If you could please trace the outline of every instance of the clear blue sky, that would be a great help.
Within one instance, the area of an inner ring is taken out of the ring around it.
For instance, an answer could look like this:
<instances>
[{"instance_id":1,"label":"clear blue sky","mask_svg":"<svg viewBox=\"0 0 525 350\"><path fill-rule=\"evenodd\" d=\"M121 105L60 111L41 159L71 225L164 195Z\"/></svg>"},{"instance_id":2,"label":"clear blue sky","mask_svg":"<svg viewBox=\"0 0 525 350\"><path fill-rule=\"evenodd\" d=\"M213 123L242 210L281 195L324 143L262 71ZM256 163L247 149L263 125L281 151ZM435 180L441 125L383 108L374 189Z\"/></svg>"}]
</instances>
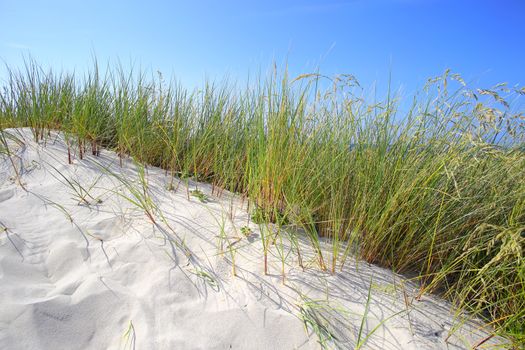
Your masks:
<instances>
[{"instance_id":1,"label":"clear blue sky","mask_svg":"<svg viewBox=\"0 0 525 350\"><path fill-rule=\"evenodd\" d=\"M210 1L189 0L185 1L48 1L0 0L0 58L11 66L21 65L23 54L30 54L44 65L81 71L90 64L93 51L101 62L120 60L163 72L167 77L173 74L185 85L191 87L200 84L204 77L219 78L227 74L234 80L242 81L246 76L268 68L274 60L280 63L287 61L292 75L313 71L318 65L324 74L353 73L366 87L375 82L385 87L391 70L393 84L408 93L423 85L427 77L438 75L447 67L484 87L498 82L525 85L525 0L472 0L374 0Z\"/></svg>"}]
</instances>

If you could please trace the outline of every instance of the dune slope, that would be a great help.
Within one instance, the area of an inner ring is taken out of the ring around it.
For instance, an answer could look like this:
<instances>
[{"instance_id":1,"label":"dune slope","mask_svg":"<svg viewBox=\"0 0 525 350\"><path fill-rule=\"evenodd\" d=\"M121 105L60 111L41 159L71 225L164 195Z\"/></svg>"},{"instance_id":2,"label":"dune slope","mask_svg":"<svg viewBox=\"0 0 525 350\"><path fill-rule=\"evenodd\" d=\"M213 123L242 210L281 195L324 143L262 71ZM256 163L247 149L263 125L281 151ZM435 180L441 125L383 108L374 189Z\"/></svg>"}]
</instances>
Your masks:
<instances>
[{"instance_id":1,"label":"dune slope","mask_svg":"<svg viewBox=\"0 0 525 350\"><path fill-rule=\"evenodd\" d=\"M388 270L362 262L350 261L334 275L320 271L307 243L302 241L304 271L300 266L287 239L269 247L269 275L264 275L261 230L272 230L251 222L244 202L233 194L212 195L210 185L177 179L170 189L171 178L161 169L149 167L144 170L128 159L121 168L117 154L103 149L98 157L88 154L82 159L73 153L73 164L68 164L67 147L60 133L52 133L45 142L35 143L29 129L11 129L10 156L4 151L0 156L0 349L317 349L325 346L330 348L411 349L467 349L477 344L505 346L505 340L490 336L489 328L455 311L449 303L432 295L416 300L417 286Z\"/></svg>"}]
</instances>

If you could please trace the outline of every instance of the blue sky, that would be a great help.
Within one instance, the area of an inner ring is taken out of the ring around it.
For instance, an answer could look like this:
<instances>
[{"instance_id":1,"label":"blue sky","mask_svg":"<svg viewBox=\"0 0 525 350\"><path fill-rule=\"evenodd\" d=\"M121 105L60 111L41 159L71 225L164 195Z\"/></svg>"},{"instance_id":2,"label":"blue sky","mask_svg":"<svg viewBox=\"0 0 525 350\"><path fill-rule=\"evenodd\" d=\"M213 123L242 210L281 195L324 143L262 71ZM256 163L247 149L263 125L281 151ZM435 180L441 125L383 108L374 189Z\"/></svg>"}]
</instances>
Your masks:
<instances>
[{"instance_id":1,"label":"blue sky","mask_svg":"<svg viewBox=\"0 0 525 350\"><path fill-rule=\"evenodd\" d=\"M0 0L0 58L12 67L21 65L23 55L31 54L39 63L56 68L84 70L90 63L94 52L100 62L120 60L125 63L133 62L137 66L163 72L165 76L173 75L188 87L199 85L205 76L217 79L227 75L233 80L243 81L248 75L267 70L273 61L281 64L286 61L291 75L314 71L318 66L323 74L349 73L355 75L363 85L370 86L375 82L380 86L386 86L391 71L393 85L408 94L424 84L426 78L440 74L446 67L460 73L478 86L487 87L498 82L525 85L525 0L476 1L464 0L410 0L240 1L46 1Z\"/></svg>"}]
</instances>

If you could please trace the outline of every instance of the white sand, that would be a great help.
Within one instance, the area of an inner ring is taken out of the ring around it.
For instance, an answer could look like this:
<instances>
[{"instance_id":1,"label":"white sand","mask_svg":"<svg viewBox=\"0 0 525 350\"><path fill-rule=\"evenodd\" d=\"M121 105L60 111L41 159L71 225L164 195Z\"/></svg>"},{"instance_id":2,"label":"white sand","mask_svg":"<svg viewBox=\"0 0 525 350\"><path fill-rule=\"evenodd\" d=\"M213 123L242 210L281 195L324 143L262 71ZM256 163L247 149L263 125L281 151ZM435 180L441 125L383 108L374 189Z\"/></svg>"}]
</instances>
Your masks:
<instances>
[{"instance_id":1,"label":"white sand","mask_svg":"<svg viewBox=\"0 0 525 350\"><path fill-rule=\"evenodd\" d=\"M254 234L235 243L237 277L232 276L231 256L218 254L220 223L224 222L231 243L242 237L240 228L248 223L248 214L239 199L225 193L219 198L212 196L210 185L198 184L199 189L210 197L206 204L191 196L189 201L184 183L175 191L165 190L169 179L161 169L148 168L147 175L151 195L162 210L166 222L155 226L147 218L143 210L124 198L129 192L115 177L102 170L102 166L125 177L140 189L135 166L128 160L121 169L115 153L102 151L100 157L87 156L83 161L75 156L73 165L67 165L67 150L61 137L54 133L45 147L34 143L28 129L9 130L22 140L24 144L10 143L25 191L16 181L12 165L6 155L0 155L0 349L320 349L317 336L310 327L306 332L298 307L304 303L298 291L317 301L316 318L330 320L329 331L338 339L328 347L355 348L366 307L369 287L372 278L371 298L361 337L365 349L467 349L488 336L479 324L456 316L449 303L434 296L424 296L419 302L412 299L417 292L415 286L388 270L350 259L342 271L333 276L319 270L303 242L305 264L310 266L303 273L292 253L288 256L286 285L281 284L279 252L273 245L270 252L270 276L263 275L263 261L259 227L251 223ZM89 198L90 204L80 204L67 180L80 184L102 202ZM502 339L492 338L483 345L502 343ZM405 292L410 305L405 304Z\"/></svg>"}]
</instances>

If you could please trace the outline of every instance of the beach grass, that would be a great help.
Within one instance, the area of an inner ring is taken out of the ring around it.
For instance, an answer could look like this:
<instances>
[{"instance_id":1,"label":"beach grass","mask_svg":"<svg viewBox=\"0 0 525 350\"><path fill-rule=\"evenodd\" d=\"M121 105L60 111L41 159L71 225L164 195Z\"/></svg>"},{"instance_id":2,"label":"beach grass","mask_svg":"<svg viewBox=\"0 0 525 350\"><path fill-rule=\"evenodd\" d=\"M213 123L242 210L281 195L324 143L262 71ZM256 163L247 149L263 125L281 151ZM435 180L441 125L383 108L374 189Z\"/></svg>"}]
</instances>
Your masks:
<instances>
[{"instance_id":1,"label":"beach grass","mask_svg":"<svg viewBox=\"0 0 525 350\"><path fill-rule=\"evenodd\" d=\"M121 66L102 72L97 63L85 76L45 70L32 59L19 69L7 67L8 74L0 94L0 130L15 127L30 127L36 141L45 143L51 129L64 132L69 148L68 163L81 161L87 152L97 156L101 147L116 151L121 159L130 158L139 164L162 167L174 179L189 179L211 183L214 194L220 196L223 190L234 192L247 201L252 217L261 225L277 225L276 237L265 237L265 251L286 232L281 227L298 227L316 252L319 268L338 273L348 259L355 256L402 273L416 273L423 293L438 292L467 310L491 323L499 333L511 337L516 344L525 344L525 122L520 98L525 90L500 84L489 89L471 89L459 76L448 71L433 79L407 104L390 92L383 101L369 101L353 77L343 75L332 78L310 73L290 80L285 72L274 72L243 89L224 83L207 82L202 89L188 90L175 83L166 83L162 77L134 71L126 72ZM153 223L156 208L147 195L147 179L142 171L141 186L131 194ZM6 133L0 132L1 150L8 153ZM196 188L191 195L202 201L201 191ZM321 241L329 241L330 251L321 249ZM87 191L79 188L78 198L86 199ZM294 251L301 261L299 244L294 244Z\"/></svg>"}]
</instances>

